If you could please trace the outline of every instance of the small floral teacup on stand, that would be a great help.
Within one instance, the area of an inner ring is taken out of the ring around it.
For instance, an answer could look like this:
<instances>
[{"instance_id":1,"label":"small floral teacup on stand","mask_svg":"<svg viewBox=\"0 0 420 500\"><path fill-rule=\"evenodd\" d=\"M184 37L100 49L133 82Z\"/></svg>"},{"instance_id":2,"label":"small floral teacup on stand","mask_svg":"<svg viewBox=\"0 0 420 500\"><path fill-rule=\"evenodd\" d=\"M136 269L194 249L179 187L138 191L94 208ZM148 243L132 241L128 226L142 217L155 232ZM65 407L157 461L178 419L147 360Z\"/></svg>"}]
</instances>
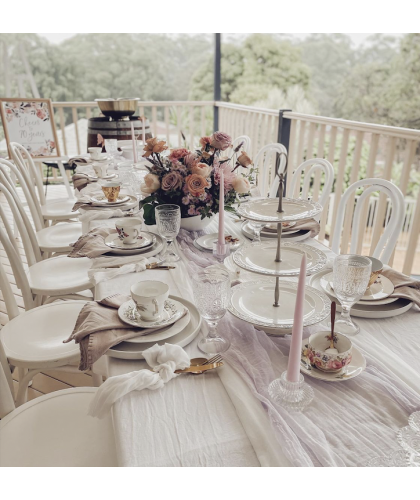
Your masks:
<instances>
[{"instance_id":1,"label":"small floral teacup on stand","mask_svg":"<svg viewBox=\"0 0 420 500\"><path fill-rule=\"evenodd\" d=\"M149 321L155 321L161 319L165 307L165 303L169 296L169 286L165 283L158 281L141 281L131 286L130 290L132 299L136 305L136 309L142 320Z\"/></svg>"},{"instance_id":2,"label":"small floral teacup on stand","mask_svg":"<svg viewBox=\"0 0 420 500\"><path fill-rule=\"evenodd\" d=\"M127 218L123 219L118 219L115 224L119 239L125 244L129 245L137 242L138 238L141 237L142 223L142 219L138 218Z\"/></svg>"}]
</instances>

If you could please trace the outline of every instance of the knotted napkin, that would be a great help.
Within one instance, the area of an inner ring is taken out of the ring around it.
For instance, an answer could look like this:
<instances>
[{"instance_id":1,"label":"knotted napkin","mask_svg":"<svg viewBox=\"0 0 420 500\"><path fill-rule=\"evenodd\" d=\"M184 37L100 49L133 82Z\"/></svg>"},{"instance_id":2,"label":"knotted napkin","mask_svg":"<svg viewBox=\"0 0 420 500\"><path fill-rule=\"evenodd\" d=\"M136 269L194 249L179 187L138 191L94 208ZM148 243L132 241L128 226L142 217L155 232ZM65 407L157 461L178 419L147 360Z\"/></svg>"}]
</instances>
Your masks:
<instances>
[{"instance_id":1,"label":"knotted napkin","mask_svg":"<svg viewBox=\"0 0 420 500\"><path fill-rule=\"evenodd\" d=\"M97 179L94 179L83 173L77 173L72 176L72 179L74 188L80 191L84 188L89 184L93 182L97 182Z\"/></svg>"},{"instance_id":2,"label":"knotted napkin","mask_svg":"<svg viewBox=\"0 0 420 500\"><path fill-rule=\"evenodd\" d=\"M131 338L154 333L163 327L149 328L137 328L122 321L118 315L118 309L122 304L130 299L130 297L122 294L116 294L105 298L98 302L92 301L87 302L79 314L74 328L69 338L62 342L67 343L73 340L80 346L80 360L79 369L83 371L90 369L95 362L110 348L126 340ZM183 317L188 312L185 309Z\"/></svg>"},{"instance_id":3,"label":"knotted napkin","mask_svg":"<svg viewBox=\"0 0 420 500\"><path fill-rule=\"evenodd\" d=\"M91 164L92 160L83 156L75 156L70 158L67 162L72 168L82 166L86 166Z\"/></svg>"},{"instance_id":4,"label":"knotted napkin","mask_svg":"<svg viewBox=\"0 0 420 500\"><path fill-rule=\"evenodd\" d=\"M384 269L381 274L388 278L392 282L394 286L394 291L391 295L391 297L401 298L409 300L413 302L420 308L420 280L413 279L408 276L393 269L388 266L384 266Z\"/></svg>"},{"instance_id":5,"label":"knotted napkin","mask_svg":"<svg viewBox=\"0 0 420 500\"><path fill-rule=\"evenodd\" d=\"M141 272L147 269L147 264L157 263L159 260L154 257L148 258L140 257L136 254L131 256L113 257L99 257L93 260L92 266L88 271L88 277L95 286L99 283L114 278L115 276L137 272Z\"/></svg>"},{"instance_id":6,"label":"knotted napkin","mask_svg":"<svg viewBox=\"0 0 420 500\"><path fill-rule=\"evenodd\" d=\"M156 344L142 353L148 365L152 367L153 371L145 369L128 373L123 375L108 378L98 389L89 409L88 414L94 417L101 418L105 417L107 413L115 402L132 391L136 390L140 391L145 389L154 390L162 388L167 382L176 377L175 370L187 368L190 364L190 359L186 352L179 346L168 344L161 346Z\"/></svg>"},{"instance_id":7,"label":"knotted napkin","mask_svg":"<svg viewBox=\"0 0 420 500\"><path fill-rule=\"evenodd\" d=\"M116 234L116 230L108 228L96 228L81 236L75 243L69 245L73 247L73 249L68 255L69 258L81 258L83 257L94 258L104 254L110 251L110 247L105 244L104 239L111 234Z\"/></svg>"}]
</instances>

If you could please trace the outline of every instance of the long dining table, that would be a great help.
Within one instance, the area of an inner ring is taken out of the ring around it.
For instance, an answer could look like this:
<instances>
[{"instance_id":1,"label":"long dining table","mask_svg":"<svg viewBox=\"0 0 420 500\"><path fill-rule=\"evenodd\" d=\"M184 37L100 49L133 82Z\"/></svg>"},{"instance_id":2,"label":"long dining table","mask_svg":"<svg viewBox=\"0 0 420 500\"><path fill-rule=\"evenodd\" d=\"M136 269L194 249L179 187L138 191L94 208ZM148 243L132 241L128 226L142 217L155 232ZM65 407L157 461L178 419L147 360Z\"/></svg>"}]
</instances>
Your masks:
<instances>
[{"instance_id":1,"label":"long dining table","mask_svg":"<svg viewBox=\"0 0 420 500\"><path fill-rule=\"evenodd\" d=\"M264 392L264 381L278 376L286 367L289 337L269 337L228 313L219 326L221 334L229 334L233 346L237 337L250 342L249 351L233 349L224 354L224 367L200 376L178 376L160 390L133 392L114 404L113 415L118 461L121 466L335 466L364 466L367 460L397 448L395 434L398 428L405 426L410 412L420 409L420 316L417 309L413 308L401 316L385 319L356 319L362 331L352 340L367 358L367 369L355 379L332 384L305 376L305 381L315 388L315 400L300 416L281 414L281 419L273 417L273 409ZM119 276L95 286L94 298L98 300L115 293L129 294L131 285L143 280L159 280L169 284L170 294L194 301L189 275L194 257L212 260L212 254L200 251L189 244L196 234L181 230L177 245L181 259L172 271L151 270ZM144 360L127 360L104 355L97 364L108 378L148 367ZM226 232L246 241L238 224L226 216ZM330 435L323 427L329 407L338 428ZM303 242L322 250L330 260L335 253L315 239L308 239ZM203 355L197 348L197 338L184 348L191 358ZM90 229L99 226L113 226L114 220L90 222ZM255 354L261 348L266 356L263 367ZM217 221L213 221L204 232L217 233ZM297 281L295 276L285 280Z\"/></svg>"}]
</instances>

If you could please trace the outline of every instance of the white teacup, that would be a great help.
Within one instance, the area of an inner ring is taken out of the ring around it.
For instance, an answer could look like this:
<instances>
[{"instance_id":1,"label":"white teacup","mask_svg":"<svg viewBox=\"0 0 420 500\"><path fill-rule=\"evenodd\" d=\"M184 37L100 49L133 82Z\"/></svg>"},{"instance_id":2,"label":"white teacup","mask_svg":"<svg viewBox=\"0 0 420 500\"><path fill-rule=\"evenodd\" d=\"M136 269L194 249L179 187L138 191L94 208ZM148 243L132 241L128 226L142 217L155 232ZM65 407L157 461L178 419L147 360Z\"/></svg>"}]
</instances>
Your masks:
<instances>
[{"instance_id":1,"label":"white teacup","mask_svg":"<svg viewBox=\"0 0 420 500\"><path fill-rule=\"evenodd\" d=\"M163 282L157 281L141 281L131 286L131 296L136 305L136 308L141 318L146 321L152 321L159 320L162 316L164 310L165 302L168 298L169 294L169 286Z\"/></svg>"},{"instance_id":2,"label":"white teacup","mask_svg":"<svg viewBox=\"0 0 420 500\"><path fill-rule=\"evenodd\" d=\"M138 238L141 234L142 226L142 219L136 218L127 218L123 219L118 219L115 224L119 239L125 244L132 244L136 242Z\"/></svg>"},{"instance_id":3,"label":"white teacup","mask_svg":"<svg viewBox=\"0 0 420 500\"><path fill-rule=\"evenodd\" d=\"M90 155L93 160L97 160L101 158L102 148L100 147L91 147L87 149Z\"/></svg>"},{"instance_id":4,"label":"white teacup","mask_svg":"<svg viewBox=\"0 0 420 500\"><path fill-rule=\"evenodd\" d=\"M99 178L103 178L107 176L107 172L108 166L107 164L95 164L95 162L92 166L93 169L98 177Z\"/></svg>"}]
</instances>

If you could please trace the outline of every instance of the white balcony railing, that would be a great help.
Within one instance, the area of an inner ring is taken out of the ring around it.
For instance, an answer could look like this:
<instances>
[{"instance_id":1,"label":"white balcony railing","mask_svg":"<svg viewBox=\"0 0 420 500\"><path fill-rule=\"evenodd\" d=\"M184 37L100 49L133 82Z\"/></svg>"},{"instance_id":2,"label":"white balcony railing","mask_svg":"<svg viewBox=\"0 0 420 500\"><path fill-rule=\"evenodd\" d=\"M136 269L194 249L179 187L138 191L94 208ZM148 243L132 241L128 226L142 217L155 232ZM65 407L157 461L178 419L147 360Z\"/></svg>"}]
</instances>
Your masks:
<instances>
[{"instance_id":1,"label":"white balcony railing","mask_svg":"<svg viewBox=\"0 0 420 500\"><path fill-rule=\"evenodd\" d=\"M290 112L284 112L284 118L291 121L289 147L289 173L303 161L314 156L327 158L334 166L336 174L332 198L322 217L319 239L327 240L334 225L338 205L346 186L361 177L376 177L391 180L399 186L406 198L406 217L397 246L397 255L394 266L406 273L414 272L420 275L420 250L418 246L420 227L420 186L415 186L415 175L420 176L420 158L419 154L420 130L407 129ZM171 147L184 145L183 133L188 147L197 146L199 136L213 132L213 105L219 108L219 129L228 133L234 138L241 135L248 135L251 139L251 153L253 157L263 145L278 141L279 111L221 102L205 101L177 101L155 102L139 102L139 114L148 117L154 135L166 140ZM100 115L96 102L58 102L54 104L62 153L69 155L79 154L86 151L87 133L87 118ZM372 204L372 199L364 208L365 224L360 226L365 233L360 235L358 252L370 253L379 240L388 212L388 206L385 198L381 196ZM351 232L352 210L347 210L341 246L343 254L347 251ZM312 187L313 199L317 199L323 180L317 176Z\"/></svg>"}]
</instances>

